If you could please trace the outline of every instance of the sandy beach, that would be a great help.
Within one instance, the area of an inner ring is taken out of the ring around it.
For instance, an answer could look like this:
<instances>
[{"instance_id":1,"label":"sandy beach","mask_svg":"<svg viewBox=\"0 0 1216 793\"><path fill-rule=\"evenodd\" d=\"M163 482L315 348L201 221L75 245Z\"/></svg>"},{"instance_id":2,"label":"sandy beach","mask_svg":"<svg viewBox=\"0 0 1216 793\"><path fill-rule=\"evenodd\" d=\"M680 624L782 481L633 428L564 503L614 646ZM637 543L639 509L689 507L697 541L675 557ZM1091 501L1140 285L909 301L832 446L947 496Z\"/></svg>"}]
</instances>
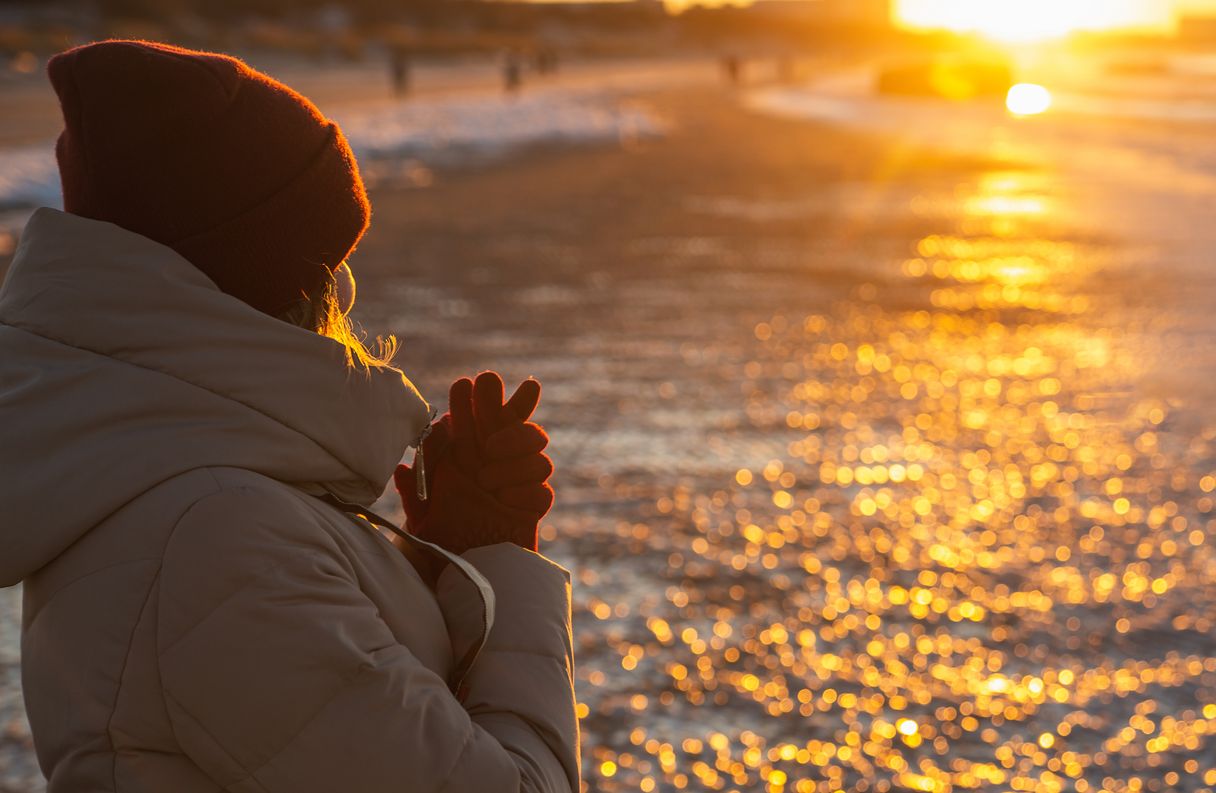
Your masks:
<instances>
[{"instance_id":1,"label":"sandy beach","mask_svg":"<svg viewBox=\"0 0 1216 793\"><path fill-rule=\"evenodd\" d=\"M551 432L558 500L542 532L542 551L574 571L576 668L587 792L642 791L1209 791L1216 788L1216 528L1216 416L1209 403L1212 273L1197 266L1193 240L1153 235L1089 198L1102 186L1001 152L957 154L887 132L756 112L704 62L613 95L662 121L664 134L576 144L539 141L470 168L410 157L416 178L373 188L373 226L353 259L363 326L402 340L398 364L439 405L452 378L493 367L510 382L535 375L545 386L538 418ZM16 592L0 599L0 793L42 790L19 703ZM393 493L378 508L399 516Z\"/></svg>"}]
</instances>

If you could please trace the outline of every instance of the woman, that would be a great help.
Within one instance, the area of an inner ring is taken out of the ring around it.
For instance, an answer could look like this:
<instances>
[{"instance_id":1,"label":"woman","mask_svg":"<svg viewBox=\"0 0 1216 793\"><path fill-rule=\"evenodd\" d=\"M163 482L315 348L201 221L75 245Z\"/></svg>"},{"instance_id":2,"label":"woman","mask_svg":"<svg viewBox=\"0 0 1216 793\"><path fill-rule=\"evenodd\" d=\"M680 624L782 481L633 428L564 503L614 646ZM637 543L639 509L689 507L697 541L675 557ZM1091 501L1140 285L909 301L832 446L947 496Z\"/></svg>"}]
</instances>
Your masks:
<instances>
[{"instance_id":1,"label":"woman","mask_svg":"<svg viewBox=\"0 0 1216 793\"><path fill-rule=\"evenodd\" d=\"M544 431L529 421L540 387L527 383L505 404L500 378L490 373L452 385L450 413L431 427L429 407L401 372L357 342L345 317L355 294L346 260L368 226L370 210L353 156L341 132L306 99L234 58L145 42L105 41L60 53L47 66L66 120L56 148L67 211L39 208L28 223L0 295L0 455L5 521L0 526L0 586L24 581L23 687L38 756L52 793L83 791L420 792L576 791L580 774L570 626L570 572L537 553L536 528L552 501ZM408 518L404 533L368 512L408 447L428 435L422 460L395 470Z\"/></svg>"}]
</instances>

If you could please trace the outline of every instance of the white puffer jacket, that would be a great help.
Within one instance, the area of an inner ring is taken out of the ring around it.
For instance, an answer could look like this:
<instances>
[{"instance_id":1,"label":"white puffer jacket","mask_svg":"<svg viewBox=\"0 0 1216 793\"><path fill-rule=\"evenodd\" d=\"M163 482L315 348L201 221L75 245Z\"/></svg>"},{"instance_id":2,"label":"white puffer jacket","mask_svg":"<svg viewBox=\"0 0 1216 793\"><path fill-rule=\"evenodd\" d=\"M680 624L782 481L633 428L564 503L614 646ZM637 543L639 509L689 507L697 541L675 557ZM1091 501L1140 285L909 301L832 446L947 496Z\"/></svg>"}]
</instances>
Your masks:
<instances>
[{"instance_id":1,"label":"white puffer jacket","mask_svg":"<svg viewBox=\"0 0 1216 793\"><path fill-rule=\"evenodd\" d=\"M427 405L397 369L349 370L341 344L261 314L229 296L171 249L116 226L43 207L29 220L0 297L0 586L24 582L23 687L39 759L53 793L116 791L123 793L493 793L578 791L580 774L570 619L570 572L541 555L507 543L473 549L458 557L415 539L418 549L449 559L434 593L380 531L309 494L323 491L359 505L371 505L427 419Z\"/></svg>"}]
</instances>

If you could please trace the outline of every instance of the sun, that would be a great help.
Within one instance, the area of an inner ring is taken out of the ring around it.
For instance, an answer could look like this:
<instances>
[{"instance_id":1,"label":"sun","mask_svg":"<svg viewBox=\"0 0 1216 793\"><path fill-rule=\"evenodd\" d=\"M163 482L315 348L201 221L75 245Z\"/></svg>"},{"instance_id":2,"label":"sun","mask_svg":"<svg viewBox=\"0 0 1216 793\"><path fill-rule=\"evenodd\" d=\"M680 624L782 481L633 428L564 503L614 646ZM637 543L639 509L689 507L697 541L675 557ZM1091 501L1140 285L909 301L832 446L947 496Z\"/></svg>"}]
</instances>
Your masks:
<instances>
[{"instance_id":1,"label":"sun","mask_svg":"<svg viewBox=\"0 0 1216 793\"><path fill-rule=\"evenodd\" d=\"M1016 116L1026 116L1037 115L1045 112L1051 107L1052 101L1051 93L1041 85L1029 83L1020 83L1013 86L1008 92L1006 102L1008 110Z\"/></svg>"},{"instance_id":2,"label":"sun","mask_svg":"<svg viewBox=\"0 0 1216 793\"><path fill-rule=\"evenodd\" d=\"M978 33L1003 42L1031 42L1054 38L1078 31L1126 28L1166 28L1172 21L1171 9L1168 0L895 0L895 15L904 26L916 28L941 28L962 32Z\"/></svg>"}]
</instances>

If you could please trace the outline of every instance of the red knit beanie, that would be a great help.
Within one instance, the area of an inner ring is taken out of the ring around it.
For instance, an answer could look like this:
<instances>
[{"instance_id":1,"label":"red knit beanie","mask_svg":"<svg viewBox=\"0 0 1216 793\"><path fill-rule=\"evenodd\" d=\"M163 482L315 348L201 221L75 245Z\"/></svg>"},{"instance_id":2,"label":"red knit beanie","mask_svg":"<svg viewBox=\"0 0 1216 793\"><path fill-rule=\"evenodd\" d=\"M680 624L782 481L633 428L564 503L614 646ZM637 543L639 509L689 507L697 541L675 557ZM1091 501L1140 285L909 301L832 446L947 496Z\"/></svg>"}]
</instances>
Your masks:
<instances>
[{"instance_id":1,"label":"red knit beanie","mask_svg":"<svg viewBox=\"0 0 1216 793\"><path fill-rule=\"evenodd\" d=\"M224 291L269 314L276 314L300 297L314 294L353 250L369 224L370 208L352 151L337 125L324 117L307 98L233 57L145 41L109 40L68 49L49 60L48 74L62 106L65 126L56 146L66 212L113 223L169 246L204 272Z\"/></svg>"}]
</instances>

